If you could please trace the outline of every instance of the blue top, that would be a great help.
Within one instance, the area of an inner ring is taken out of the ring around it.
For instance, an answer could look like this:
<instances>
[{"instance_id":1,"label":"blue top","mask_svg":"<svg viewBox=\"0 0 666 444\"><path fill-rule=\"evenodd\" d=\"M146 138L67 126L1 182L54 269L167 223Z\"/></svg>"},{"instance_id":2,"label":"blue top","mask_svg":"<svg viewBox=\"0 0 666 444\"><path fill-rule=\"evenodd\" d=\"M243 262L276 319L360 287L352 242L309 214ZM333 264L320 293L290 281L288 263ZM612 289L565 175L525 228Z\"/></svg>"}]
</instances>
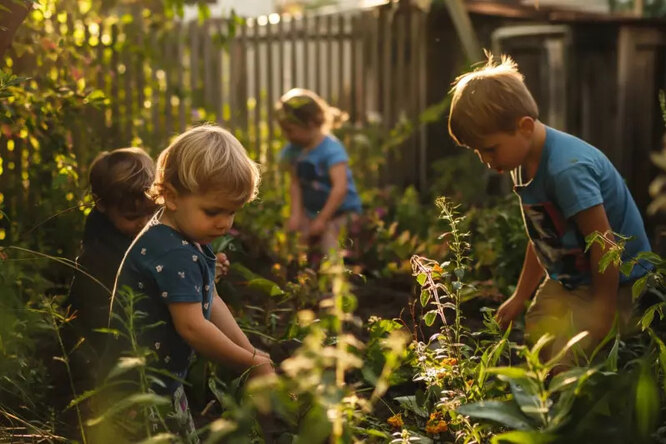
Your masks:
<instances>
[{"instance_id":1,"label":"blue top","mask_svg":"<svg viewBox=\"0 0 666 444\"><path fill-rule=\"evenodd\" d=\"M153 219L129 249L121 266L116 285L117 290L122 290L123 286L128 286L136 293L141 293L148 297L139 300L135 310L146 313L146 318L142 320L142 325L162 324L142 330L139 337L141 345L148 347L157 354L158 361L151 366L170 372L180 378L185 378L190 362L194 355L192 348L176 331L167 305L176 302L193 302L200 303L204 317L209 320L215 287L215 256L209 245L202 245L200 249L176 230ZM181 384L175 380L166 381L168 393L172 393Z\"/></svg>"},{"instance_id":2,"label":"blue top","mask_svg":"<svg viewBox=\"0 0 666 444\"><path fill-rule=\"evenodd\" d=\"M632 238L627 244L622 256L623 262L632 259L640 252L651 250L640 213L623 179L606 156L600 150L573 136L546 126L546 138L536 174L533 180L525 184L517 183L514 189L521 201L524 220L529 237L533 241L537 256L551 278L560 281L567 289L591 282L589 258L585 252L585 241L572 218L576 213L603 203L612 231ZM633 281L646 273L651 266L646 262L634 267L630 277L620 273L620 284Z\"/></svg>"},{"instance_id":3,"label":"blue top","mask_svg":"<svg viewBox=\"0 0 666 444\"><path fill-rule=\"evenodd\" d=\"M361 212L361 201L359 196L348 165L349 157L340 141L332 135L326 135L320 144L310 150L306 150L289 142L279 155L281 159L296 167L297 174L301 187L304 207L309 217L314 218L323 208L330 194L332 184L329 174L330 167L340 163L347 163L346 169L347 177L347 195L335 214L349 212Z\"/></svg>"}]
</instances>

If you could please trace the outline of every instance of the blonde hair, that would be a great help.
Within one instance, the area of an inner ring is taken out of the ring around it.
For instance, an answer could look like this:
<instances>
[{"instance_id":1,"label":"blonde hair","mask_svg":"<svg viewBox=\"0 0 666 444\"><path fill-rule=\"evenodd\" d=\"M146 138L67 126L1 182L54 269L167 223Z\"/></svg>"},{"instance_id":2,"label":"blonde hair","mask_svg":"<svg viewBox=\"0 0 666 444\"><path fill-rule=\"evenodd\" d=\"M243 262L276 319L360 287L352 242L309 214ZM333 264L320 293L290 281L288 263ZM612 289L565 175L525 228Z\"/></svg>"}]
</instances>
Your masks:
<instances>
[{"instance_id":1,"label":"blonde hair","mask_svg":"<svg viewBox=\"0 0 666 444\"><path fill-rule=\"evenodd\" d=\"M224 192L230 200L243 204L252 200L257 196L260 179L260 171L258 165L248 157L246 150L236 138L228 131L212 124L205 124L190 129L178 136L160 155L157 162L157 173L150 191L151 196L158 204L163 204L166 185L171 185L177 192L182 194L205 193L212 190Z\"/></svg>"},{"instance_id":2,"label":"blonde hair","mask_svg":"<svg viewBox=\"0 0 666 444\"><path fill-rule=\"evenodd\" d=\"M490 134L498 132L512 132L516 130L519 118L527 116L537 120L539 112L536 102L524 83L524 76L518 71L516 62L508 55L502 55L497 65L491 53L486 51L487 61L483 66L457 77L451 90L452 98L448 123L449 133L457 144L473 148L479 147L482 139Z\"/></svg>"},{"instance_id":3,"label":"blonde hair","mask_svg":"<svg viewBox=\"0 0 666 444\"><path fill-rule=\"evenodd\" d=\"M143 211L147 209L153 204L148 198L146 193L150 188L155 176L155 166L153 160L143 149L135 147L129 147L99 153L90 165L89 178L92 193L96 202L108 207L113 207L125 212Z\"/></svg>"},{"instance_id":4,"label":"blonde hair","mask_svg":"<svg viewBox=\"0 0 666 444\"><path fill-rule=\"evenodd\" d=\"M301 88L293 88L284 94L277 103L275 107L277 116L277 120L281 123L290 123L302 126L316 125L327 130L338 128L349 118L348 114L335 107L330 106L319 96L314 92L310 90Z\"/></svg>"}]
</instances>

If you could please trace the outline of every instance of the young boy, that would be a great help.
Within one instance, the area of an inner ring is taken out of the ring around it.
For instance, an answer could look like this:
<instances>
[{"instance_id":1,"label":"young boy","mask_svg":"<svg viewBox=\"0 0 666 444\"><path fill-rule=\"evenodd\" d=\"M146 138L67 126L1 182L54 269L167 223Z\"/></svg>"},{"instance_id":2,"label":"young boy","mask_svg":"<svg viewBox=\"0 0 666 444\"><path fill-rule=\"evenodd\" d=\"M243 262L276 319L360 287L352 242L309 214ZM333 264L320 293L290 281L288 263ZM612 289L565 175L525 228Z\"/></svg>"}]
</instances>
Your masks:
<instances>
[{"instance_id":1,"label":"young boy","mask_svg":"<svg viewBox=\"0 0 666 444\"><path fill-rule=\"evenodd\" d=\"M159 156L156 176L150 192L156 203L163 206L130 247L121 265L114 291L114 300L127 288L146 297L137 302L136 310L146 314L141 324L154 326L142 331L139 340L142 346L149 347L156 359L149 365L159 371L163 384L154 384L152 390L172 399L173 410L166 416L169 427L188 443L197 441L182 382L186 377L194 350L213 360L239 371L250 370L250 376L273 374L270 358L253 347L216 291L215 284L216 258L209 244L231 228L236 211L256 196L260 175L258 167L248 156L240 142L227 131L211 124L190 129L176 138Z\"/></svg>"},{"instance_id":2,"label":"young boy","mask_svg":"<svg viewBox=\"0 0 666 444\"><path fill-rule=\"evenodd\" d=\"M105 335L92 331L107 326L109 300L118 269L127 248L156 210L156 205L145 195L153 182L155 171L154 162L146 152L139 148L132 147L101 152L90 165L89 181L94 202L94 207L86 220L83 239L81 243L81 252L77 259L78 268L72 283L67 303L78 313L73 323L75 328L75 335L87 338L82 346L84 363L80 363L85 368L90 368L102 351Z\"/></svg>"},{"instance_id":3,"label":"young boy","mask_svg":"<svg viewBox=\"0 0 666 444\"><path fill-rule=\"evenodd\" d=\"M505 328L522 313L528 300L537 291L525 317L525 337L530 342L534 342L546 332L556 337L544 351L545 357L552 357L578 332L589 331L588 338L580 344L587 351L601 341L610 330L618 312L621 323L627 321L632 309L631 283L646 272L646 267L636 266L630 276L620 275L617 267L609 266L603 274L599 270L599 263L604 251L598 244L585 253L585 236L595 232L603 233L609 241L613 240L613 232L632 237L621 258L625 261L650 248L640 213L621 176L602 152L577 138L544 125L538 118L538 108L513 60L504 56L499 64L495 64L491 56L485 66L459 77L454 84L449 120L449 133L458 144L473 149L483 163L499 172L510 171L515 185L514 190L520 199L529 240L522 271L514 294L498 308L496 319Z\"/></svg>"}]
</instances>

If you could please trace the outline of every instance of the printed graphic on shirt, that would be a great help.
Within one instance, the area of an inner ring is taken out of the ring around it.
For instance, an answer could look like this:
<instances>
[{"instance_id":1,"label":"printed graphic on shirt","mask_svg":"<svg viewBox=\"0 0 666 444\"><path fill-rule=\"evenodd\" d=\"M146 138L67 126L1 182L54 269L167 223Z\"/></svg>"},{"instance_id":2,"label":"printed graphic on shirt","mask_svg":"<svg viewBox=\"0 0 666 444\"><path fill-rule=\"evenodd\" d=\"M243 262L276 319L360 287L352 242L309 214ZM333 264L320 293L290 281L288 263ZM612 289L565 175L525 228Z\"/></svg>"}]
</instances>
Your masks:
<instances>
[{"instance_id":1,"label":"printed graphic on shirt","mask_svg":"<svg viewBox=\"0 0 666 444\"><path fill-rule=\"evenodd\" d=\"M589 274L589 262L583 249L566 247L562 240L567 230L567 222L557 207L551 202L544 202L539 204L523 205L523 210L528 233L535 246L536 253L543 266L547 269L551 278L559 280L566 287L574 287L583 281Z\"/></svg>"}]
</instances>

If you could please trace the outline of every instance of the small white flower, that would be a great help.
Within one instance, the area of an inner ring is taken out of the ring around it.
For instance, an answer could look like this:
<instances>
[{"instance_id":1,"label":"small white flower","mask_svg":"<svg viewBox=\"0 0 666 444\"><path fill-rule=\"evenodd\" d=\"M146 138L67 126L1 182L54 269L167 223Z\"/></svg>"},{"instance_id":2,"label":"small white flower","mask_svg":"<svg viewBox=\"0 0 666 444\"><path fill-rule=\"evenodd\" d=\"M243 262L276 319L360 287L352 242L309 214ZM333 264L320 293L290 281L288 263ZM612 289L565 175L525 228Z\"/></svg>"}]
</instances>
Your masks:
<instances>
[{"instance_id":1,"label":"small white flower","mask_svg":"<svg viewBox=\"0 0 666 444\"><path fill-rule=\"evenodd\" d=\"M195 285L194 287L196 292L197 292L197 293L201 291L201 288L200 287Z\"/></svg>"},{"instance_id":2,"label":"small white flower","mask_svg":"<svg viewBox=\"0 0 666 444\"><path fill-rule=\"evenodd\" d=\"M147 252L146 248L142 248L140 252L142 256L143 255L146 255L146 250Z\"/></svg>"},{"instance_id":3,"label":"small white flower","mask_svg":"<svg viewBox=\"0 0 666 444\"><path fill-rule=\"evenodd\" d=\"M209 303L205 303L204 305L204 309L207 310L209 306Z\"/></svg>"},{"instance_id":4,"label":"small white flower","mask_svg":"<svg viewBox=\"0 0 666 444\"><path fill-rule=\"evenodd\" d=\"M181 241L182 245L188 245L188 242L185 240L183 240Z\"/></svg>"},{"instance_id":5,"label":"small white flower","mask_svg":"<svg viewBox=\"0 0 666 444\"><path fill-rule=\"evenodd\" d=\"M179 278L185 278L185 273L184 271L180 271L179 273L178 271L178 275L181 277Z\"/></svg>"},{"instance_id":6,"label":"small white flower","mask_svg":"<svg viewBox=\"0 0 666 444\"><path fill-rule=\"evenodd\" d=\"M210 285L205 285L204 289L206 290L204 291L209 291L210 289Z\"/></svg>"},{"instance_id":7,"label":"small white flower","mask_svg":"<svg viewBox=\"0 0 666 444\"><path fill-rule=\"evenodd\" d=\"M143 289L144 288L144 284L142 282L138 282L137 286L138 286L139 289Z\"/></svg>"},{"instance_id":8,"label":"small white flower","mask_svg":"<svg viewBox=\"0 0 666 444\"><path fill-rule=\"evenodd\" d=\"M194 255L192 255L192 260L195 262L199 261L198 260L198 256Z\"/></svg>"},{"instance_id":9,"label":"small white flower","mask_svg":"<svg viewBox=\"0 0 666 444\"><path fill-rule=\"evenodd\" d=\"M164 360L165 363L169 363L171 359L170 356L166 356Z\"/></svg>"},{"instance_id":10,"label":"small white flower","mask_svg":"<svg viewBox=\"0 0 666 444\"><path fill-rule=\"evenodd\" d=\"M158 265L155 267L157 272L161 272L163 270L163 266L162 265Z\"/></svg>"},{"instance_id":11,"label":"small white flower","mask_svg":"<svg viewBox=\"0 0 666 444\"><path fill-rule=\"evenodd\" d=\"M163 298L167 298L168 294L169 293L165 291L161 293L161 295Z\"/></svg>"},{"instance_id":12,"label":"small white flower","mask_svg":"<svg viewBox=\"0 0 666 444\"><path fill-rule=\"evenodd\" d=\"M156 342L154 345L155 349L158 350L159 350L160 346L161 346L160 342Z\"/></svg>"}]
</instances>

